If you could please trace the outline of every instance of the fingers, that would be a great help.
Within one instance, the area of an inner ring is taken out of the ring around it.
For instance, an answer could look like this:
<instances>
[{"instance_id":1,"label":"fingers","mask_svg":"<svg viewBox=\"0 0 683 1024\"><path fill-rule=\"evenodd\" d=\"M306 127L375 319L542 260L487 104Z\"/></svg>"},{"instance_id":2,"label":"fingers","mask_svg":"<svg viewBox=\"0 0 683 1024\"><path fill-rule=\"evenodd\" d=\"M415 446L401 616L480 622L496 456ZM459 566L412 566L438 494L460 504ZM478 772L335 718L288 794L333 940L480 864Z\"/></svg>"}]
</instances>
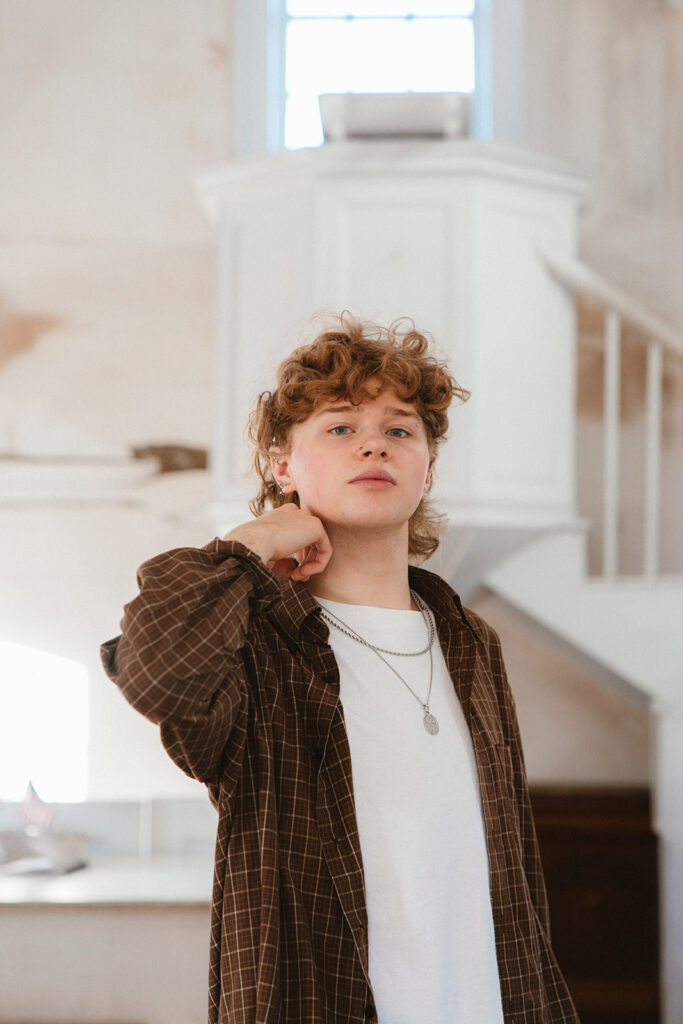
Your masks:
<instances>
[{"instance_id":1,"label":"fingers","mask_svg":"<svg viewBox=\"0 0 683 1024\"><path fill-rule=\"evenodd\" d=\"M280 579L287 579L294 578L293 574L296 570L295 564L289 556L275 561L267 563L269 569Z\"/></svg>"},{"instance_id":2,"label":"fingers","mask_svg":"<svg viewBox=\"0 0 683 1024\"><path fill-rule=\"evenodd\" d=\"M306 560L297 565L290 555L269 564L269 568L280 579L291 579L296 581L305 582L313 575L323 571L329 560L329 555L323 558L309 555Z\"/></svg>"},{"instance_id":3,"label":"fingers","mask_svg":"<svg viewBox=\"0 0 683 1024\"><path fill-rule=\"evenodd\" d=\"M323 530L323 535L318 543L311 545L300 551L296 552L296 557L299 562L299 566L295 567L290 575L292 579L303 581L309 580L312 575L323 572L329 562L332 552L332 546Z\"/></svg>"},{"instance_id":4,"label":"fingers","mask_svg":"<svg viewBox=\"0 0 683 1024\"><path fill-rule=\"evenodd\" d=\"M269 569L281 579L291 579L296 581L305 582L313 575L324 571L332 555L332 547L324 531L320 541L298 550L293 554L268 563Z\"/></svg>"}]
</instances>

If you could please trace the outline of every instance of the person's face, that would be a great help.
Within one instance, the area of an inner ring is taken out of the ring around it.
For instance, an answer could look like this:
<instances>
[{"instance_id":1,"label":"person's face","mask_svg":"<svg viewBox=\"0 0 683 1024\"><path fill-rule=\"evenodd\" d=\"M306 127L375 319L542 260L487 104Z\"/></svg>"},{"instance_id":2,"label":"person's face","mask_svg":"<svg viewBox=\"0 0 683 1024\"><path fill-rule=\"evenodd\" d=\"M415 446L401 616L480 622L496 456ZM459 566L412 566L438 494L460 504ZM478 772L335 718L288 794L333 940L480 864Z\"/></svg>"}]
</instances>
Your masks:
<instances>
[{"instance_id":1,"label":"person's face","mask_svg":"<svg viewBox=\"0 0 683 1024\"><path fill-rule=\"evenodd\" d=\"M378 381L374 387L375 397L356 407L346 400L324 403L307 420L292 427L289 452L278 456L274 449L272 465L277 482L288 492L298 491L301 506L319 517L325 525L361 528L407 528L408 520L418 506L430 481L430 460L428 442L423 422L412 405L401 400L390 390L382 390Z\"/></svg>"}]
</instances>

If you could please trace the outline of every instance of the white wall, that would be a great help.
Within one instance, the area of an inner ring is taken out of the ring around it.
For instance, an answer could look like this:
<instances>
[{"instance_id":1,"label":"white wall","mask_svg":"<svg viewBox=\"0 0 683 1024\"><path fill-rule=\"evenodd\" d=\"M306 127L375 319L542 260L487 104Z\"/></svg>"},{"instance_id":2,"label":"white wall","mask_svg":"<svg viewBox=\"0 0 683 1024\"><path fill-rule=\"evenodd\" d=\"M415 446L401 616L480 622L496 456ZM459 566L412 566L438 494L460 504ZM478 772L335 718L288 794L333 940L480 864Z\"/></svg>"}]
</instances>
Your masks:
<instances>
[{"instance_id":1,"label":"white wall","mask_svg":"<svg viewBox=\"0 0 683 1024\"><path fill-rule=\"evenodd\" d=\"M491 595L480 599L474 607L497 631L501 641L508 678L514 694L524 744L528 776L535 783L545 785L648 785L651 778L651 719L643 706L632 703L584 670L552 646L549 640L540 639L498 598Z\"/></svg>"},{"instance_id":2,"label":"white wall","mask_svg":"<svg viewBox=\"0 0 683 1024\"><path fill-rule=\"evenodd\" d=\"M58 0L0 0L0 383L0 448L18 447L78 454L125 452L132 445L172 442L207 448L212 435L211 378L214 314L214 238L193 194L193 176L199 166L227 158L231 139L230 4L227 0ZM97 648L102 640L115 634L123 602L134 595L136 565L155 552L184 543L199 544L211 538L211 529L169 521L165 513L201 505L206 496L203 474L184 474L142 487L128 506L80 505L17 507L0 504L0 636L80 660L91 675L91 796L186 793L197 789L161 754L155 729L130 711L100 670Z\"/></svg>"},{"instance_id":3,"label":"white wall","mask_svg":"<svg viewBox=\"0 0 683 1024\"><path fill-rule=\"evenodd\" d=\"M525 124L527 145L533 149L584 161L595 170L595 187L586 208L582 229L582 252L594 267L683 329L683 296L679 284L679 270L683 256L683 37L683 6L679 0L526 0Z\"/></svg>"},{"instance_id":4,"label":"white wall","mask_svg":"<svg viewBox=\"0 0 683 1024\"><path fill-rule=\"evenodd\" d=\"M165 437L206 444L210 436L210 411L206 399L210 376L213 314L213 238L193 195L192 176L198 166L227 157L230 134L229 5L225 0L144 0L98 0L97 5L79 0L2 2L0 6L0 53L2 161L0 168L0 316L13 330L4 332L5 368L0 380L0 430L33 413L62 418L108 446ZM31 338L32 316L53 316L56 328Z\"/></svg>"}]
</instances>

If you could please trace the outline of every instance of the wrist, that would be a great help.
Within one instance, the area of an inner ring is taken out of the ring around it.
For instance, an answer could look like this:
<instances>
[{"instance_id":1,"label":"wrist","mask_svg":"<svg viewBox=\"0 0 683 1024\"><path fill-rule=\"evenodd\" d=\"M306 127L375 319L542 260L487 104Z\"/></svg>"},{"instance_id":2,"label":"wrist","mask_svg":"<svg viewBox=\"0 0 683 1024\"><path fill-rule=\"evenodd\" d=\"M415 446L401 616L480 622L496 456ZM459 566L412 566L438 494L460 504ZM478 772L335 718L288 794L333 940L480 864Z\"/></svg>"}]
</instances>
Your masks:
<instances>
[{"instance_id":1,"label":"wrist","mask_svg":"<svg viewBox=\"0 0 683 1024\"><path fill-rule=\"evenodd\" d=\"M243 524L228 532L222 539L226 541L236 541L242 544L253 552L265 565L272 560L272 548L265 537L258 535L263 531L254 531L251 524Z\"/></svg>"}]
</instances>

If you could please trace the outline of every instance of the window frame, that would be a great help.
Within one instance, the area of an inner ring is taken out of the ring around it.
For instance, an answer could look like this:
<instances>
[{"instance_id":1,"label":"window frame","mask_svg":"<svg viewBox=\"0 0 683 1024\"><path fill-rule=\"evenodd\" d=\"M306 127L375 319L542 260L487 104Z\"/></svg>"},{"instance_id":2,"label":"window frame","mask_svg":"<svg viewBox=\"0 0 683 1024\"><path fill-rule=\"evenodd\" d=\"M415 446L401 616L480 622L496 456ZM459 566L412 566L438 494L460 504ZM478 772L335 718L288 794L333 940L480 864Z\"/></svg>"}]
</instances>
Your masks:
<instances>
[{"instance_id":1,"label":"window frame","mask_svg":"<svg viewBox=\"0 0 683 1024\"><path fill-rule=\"evenodd\" d=\"M238 156L284 149L286 0L234 0L234 153ZM475 0L474 22L475 40L475 90L470 131L474 138L517 144L523 144L524 26L524 0Z\"/></svg>"}]
</instances>

